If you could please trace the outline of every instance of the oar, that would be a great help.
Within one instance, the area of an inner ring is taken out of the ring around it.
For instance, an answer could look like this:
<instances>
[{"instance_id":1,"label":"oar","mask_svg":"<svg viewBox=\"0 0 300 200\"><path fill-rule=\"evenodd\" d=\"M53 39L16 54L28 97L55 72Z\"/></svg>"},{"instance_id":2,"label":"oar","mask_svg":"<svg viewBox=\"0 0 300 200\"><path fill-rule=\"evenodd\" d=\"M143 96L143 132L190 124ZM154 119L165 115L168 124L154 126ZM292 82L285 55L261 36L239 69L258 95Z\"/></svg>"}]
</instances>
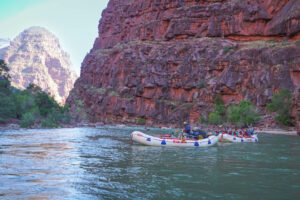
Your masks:
<instances>
[{"instance_id":1,"label":"oar","mask_svg":"<svg viewBox=\"0 0 300 200\"><path fill-rule=\"evenodd\" d=\"M133 145L133 142L132 135L131 133L130 140L130 145Z\"/></svg>"},{"instance_id":2,"label":"oar","mask_svg":"<svg viewBox=\"0 0 300 200\"><path fill-rule=\"evenodd\" d=\"M221 137L221 141L223 144L223 132L220 134L222 134Z\"/></svg>"}]
</instances>

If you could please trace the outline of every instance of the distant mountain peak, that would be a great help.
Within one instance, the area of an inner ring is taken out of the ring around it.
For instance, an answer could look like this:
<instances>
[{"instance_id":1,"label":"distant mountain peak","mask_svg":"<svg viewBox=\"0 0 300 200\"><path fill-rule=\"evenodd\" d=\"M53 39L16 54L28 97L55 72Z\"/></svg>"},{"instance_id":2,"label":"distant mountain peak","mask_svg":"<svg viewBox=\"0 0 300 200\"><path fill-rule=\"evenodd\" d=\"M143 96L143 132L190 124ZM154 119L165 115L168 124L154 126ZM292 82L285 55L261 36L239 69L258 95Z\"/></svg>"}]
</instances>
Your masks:
<instances>
[{"instance_id":1,"label":"distant mountain peak","mask_svg":"<svg viewBox=\"0 0 300 200\"><path fill-rule=\"evenodd\" d=\"M76 80L77 76L75 72L71 70L71 64L69 56L65 51L63 51L60 45L59 40L53 33L42 27L34 26L25 30L16 37L4 51L2 56L10 68L10 74L12 78L12 81L18 88L23 89L27 87L31 82L41 87L44 91L49 92L53 95L58 102L63 103L68 95L70 90L73 88L74 81Z\"/></svg>"}]
</instances>

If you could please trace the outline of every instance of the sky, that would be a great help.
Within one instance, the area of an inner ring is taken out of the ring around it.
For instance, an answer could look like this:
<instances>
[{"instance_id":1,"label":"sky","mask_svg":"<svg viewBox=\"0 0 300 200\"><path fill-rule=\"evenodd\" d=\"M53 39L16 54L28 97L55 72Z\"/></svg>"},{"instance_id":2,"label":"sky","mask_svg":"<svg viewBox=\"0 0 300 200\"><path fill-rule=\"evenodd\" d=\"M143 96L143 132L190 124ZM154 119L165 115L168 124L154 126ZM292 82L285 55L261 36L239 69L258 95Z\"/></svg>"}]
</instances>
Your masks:
<instances>
[{"instance_id":1,"label":"sky","mask_svg":"<svg viewBox=\"0 0 300 200\"><path fill-rule=\"evenodd\" d=\"M13 39L24 30L33 26L40 26L47 29L58 37L63 50L69 54L73 65L72 67L79 76L81 64L84 58L93 46L94 41L98 35L98 25L101 15L103 9L105 9L109 0L0 0L0 38L8 38Z\"/></svg>"}]
</instances>

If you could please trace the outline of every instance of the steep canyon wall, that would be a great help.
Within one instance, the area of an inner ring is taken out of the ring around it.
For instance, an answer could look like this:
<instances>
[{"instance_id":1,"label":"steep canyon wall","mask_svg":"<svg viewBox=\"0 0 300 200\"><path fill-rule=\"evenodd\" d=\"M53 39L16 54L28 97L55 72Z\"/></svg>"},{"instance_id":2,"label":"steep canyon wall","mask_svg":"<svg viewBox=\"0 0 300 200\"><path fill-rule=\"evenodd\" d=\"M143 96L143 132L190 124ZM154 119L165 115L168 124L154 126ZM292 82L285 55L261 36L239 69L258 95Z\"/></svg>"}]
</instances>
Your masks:
<instances>
[{"instance_id":1,"label":"steep canyon wall","mask_svg":"<svg viewBox=\"0 0 300 200\"><path fill-rule=\"evenodd\" d=\"M103 11L99 26L99 36L96 40L93 48L86 57L82 65L80 78L76 81L75 86L67 100L73 111L82 106L90 120L95 122L100 121L135 122L138 117L146 119L149 124L174 124L187 120L197 122L200 116L206 116L212 109L213 98L218 94L222 96L226 103L237 102L243 99L249 100L260 107L264 107L274 93L282 88L288 88L293 92L300 84L300 1L294 0L210 0L206 1L198 0L110 0L107 8Z\"/></svg>"}]
</instances>

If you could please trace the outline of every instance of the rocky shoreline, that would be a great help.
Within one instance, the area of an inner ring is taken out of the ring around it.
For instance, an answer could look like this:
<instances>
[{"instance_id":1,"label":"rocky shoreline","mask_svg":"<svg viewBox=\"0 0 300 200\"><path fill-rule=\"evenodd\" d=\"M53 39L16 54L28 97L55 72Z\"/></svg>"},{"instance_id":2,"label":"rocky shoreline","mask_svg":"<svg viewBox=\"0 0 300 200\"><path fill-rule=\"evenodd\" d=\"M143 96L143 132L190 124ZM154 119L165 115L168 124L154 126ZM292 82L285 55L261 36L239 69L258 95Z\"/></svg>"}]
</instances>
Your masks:
<instances>
[{"instance_id":1,"label":"rocky shoreline","mask_svg":"<svg viewBox=\"0 0 300 200\"><path fill-rule=\"evenodd\" d=\"M273 135L283 135L296 136L300 136L299 132L298 134L297 131L291 131L293 130L288 131L283 129L263 129L259 131L257 131L257 133L261 133Z\"/></svg>"},{"instance_id":2,"label":"rocky shoreline","mask_svg":"<svg viewBox=\"0 0 300 200\"><path fill-rule=\"evenodd\" d=\"M68 128L99 128L107 126L113 126L121 128L128 127L132 127L141 126L139 127L144 128L147 130L149 127L136 124L114 124L94 123L75 123L71 124L64 124L57 128L52 128L50 129ZM271 128L261 127L254 127L255 131L260 134L263 133L263 134L278 135L296 136L300 136L299 132L296 131L294 127L290 127L289 129ZM35 128L22 128L17 124L8 124L4 125L0 125L0 131L7 130L15 130L40 129L48 129L50 128L33 127ZM171 129L169 130L176 129L180 129L180 127L170 126L151 126L151 127L152 128ZM216 126L211 126L212 129L218 129L218 127Z\"/></svg>"}]
</instances>

